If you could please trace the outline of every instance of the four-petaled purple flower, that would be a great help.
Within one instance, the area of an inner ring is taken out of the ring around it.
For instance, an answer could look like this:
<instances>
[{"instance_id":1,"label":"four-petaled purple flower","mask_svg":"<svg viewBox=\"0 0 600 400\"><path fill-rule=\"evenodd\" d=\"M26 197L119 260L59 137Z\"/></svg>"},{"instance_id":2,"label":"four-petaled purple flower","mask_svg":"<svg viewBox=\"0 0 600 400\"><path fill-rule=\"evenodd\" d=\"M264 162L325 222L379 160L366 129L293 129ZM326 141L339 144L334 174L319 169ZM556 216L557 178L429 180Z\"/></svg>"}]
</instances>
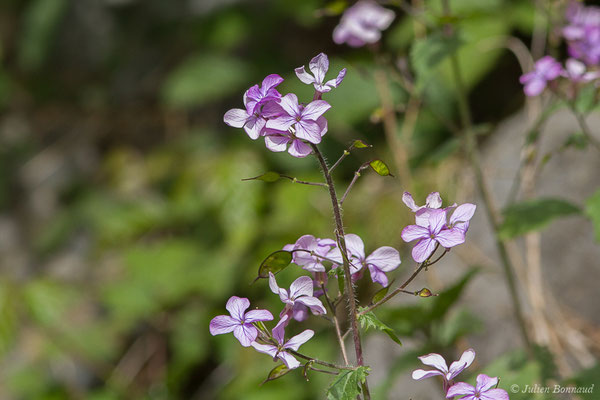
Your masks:
<instances>
[{"instance_id":1,"label":"four-petaled purple flower","mask_svg":"<svg viewBox=\"0 0 600 400\"><path fill-rule=\"evenodd\" d=\"M412 251L412 256L415 261L421 263L428 259L433 253L438 243L447 249L465 242L465 228L463 224L469 221L460 220L456 220L450 223L455 225L461 223L462 226L449 228L447 226L446 210L440 209L432 209L427 213L429 214L427 227L416 225L410 225L404 228L401 234L402 239L406 242L410 242L415 240L419 240Z\"/></svg>"},{"instance_id":2,"label":"four-petaled purple flower","mask_svg":"<svg viewBox=\"0 0 600 400\"><path fill-rule=\"evenodd\" d=\"M372 281L380 284L385 287L388 285L388 279L385 273L396 269L401 263L399 252L395 249L388 246L384 246L377 249L366 258L365 255L364 243L358 235L352 234L348 234L344 236L350 264L350 271L353 276L357 274L366 266L369 270ZM343 261L341 251L336 246L327 256L341 265Z\"/></svg>"},{"instance_id":3,"label":"four-petaled purple flower","mask_svg":"<svg viewBox=\"0 0 600 400\"><path fill-rule=\"evenodd\" d=\"M545 56L537 61L534 66L534 70L525 74L520 77L520 83L524 85L524 91L527 96L537 96L544 90L548 82L553 80L560 76L563 70L562 65L551 56Z\"/></svg>"},{"instance_id":4,"label":"four-petaled purple flower","mask_svg":"<svg viewBox=\"0 0 600 400\"><path fill-rule=\"evenodd\" d=\"M314 335L314 331L308 329L286 341L284 338L284 329L288 322L289 315L284 315L272 331L273 338L277 341L278 345L268 344L262 344L254 342L250 345L258 351L270 355L275 360L278 358L283 361L288 369L294 369L302 365L291 354L285 351L287 349L297 351L301 345L307 342Z\"/></svg>"},{"instance_id":5,"label":"four-petaled purple flower","mask_svg":"<svg viewBox=\"0 0 600 400\"><path fill-rule=\"evenodd\" d=\"M285 245L284 250L298 250L293 252L293 262L309 272L325 272L326 270L323 264L324 258L331 249L336 246L336 242L331 239L320 239L316 238L312 235L304 235L298 239L295 244ZM299 250L306 250L304 251L297 251Z\"/></svg>"},{"instance_id":6,"label":"four-petaled purple flower","mask_svg":"<svg viewBox=\"0 0 600 400\"><path fill-rule=\"evenodd\" d=\"M279 288L274 275L269 271L269 286L272 292L278 295L285 306L279 316L283 318L284 315L288 315L298 321L304 321L308 316L308 308L316 315L326 314L326 310L320 300L313 296L313 280L307 276L300 277L291 284L289 292L285 289Z\"/></svg>"},{"instance_id":7,"label":"four-petaled purple flower","mask_svg":"<svg viewBox=\"0 0 600 400\"><path fill-rule=\"evenodd\" d=\"M246 313L244 312L250 305L250 301L246 298L241 298L233 295L226 304L226 309L229 311L231 316L224 315L220 315L212 319L210 323L209 328L211 335L215 335L224 334L232 332L244 347L249 347L252 342L256 340L258 333L258 329L252 324L255 322L273 320L273 316L268 310L252 310Z\"/></svg>"},{"instance_id":8,"label":"four-petaled purple flower","mask_svg":"<svg viewBox=\"0 0 600 400\"><path fill-rule=\"evenodd\" d=\"M331 91L333 88L337 88L344 78L346 74L346 68L344 68L339 72L337 77L324 83L325 76L329 68L329 61L327 55L323 53L321 53L312 59L309 64L309 68L313 75L306 72L304 65L295 69L295 72L300 81L306 84L312 84L317 92L324 93Z\"/></svg>"},{"instance_id":9,"label":"four-petaled purple flower","mask_svg":"<svg viewBox=\"0 0 600 400\"><path fill-rule=\"evenodd\" d=\"M435 376L442 376L444 383L444 390L447 391L454 378L471 365L476 355L474 349L467 349L461 356L459 360L455 361L448 367L444 358L440 355L436 353L432 353L418 357L423 364L437 368L434 370L428 370L418 369L413 371L412 378L416 380L419 380Z\"/></svg>"},{"instance_id":10,"label":"four-petaled purple flower","mask_svg":"<svg viewBox=\"0 0 600 400\"><path fill-rule=\"evenodd\" d=\"M303 107L299 105L297 95L290 93L279 99L279 105L283 112L277 118L271 119L267 122L267 128L285 132L293 126L293 132L294 137L305 140L314 144L320 144L324 129L323 124L319 124L317 121L331 106L326 102L322 100L315 100ZM325 133L326 131L326 122L325 124Z\"/></svg>"},{"instance_id":11,"label":"four-petaled purple flower","mask_svg":"<svg viewBox=\"0 0 600 400\"><path fill-rule=\"evenodd\" d=\"M388 28L395 17L395 13L391 10L382 7L374 1L368 0L361 0L345 11L338 26L334 29L333 36L334 43L341 44L346 43L352 47L361 47L368 43L374 43L380 40L382 31Z\"/></svg>"},{"instance_id":12,"label":"four-petaled purple flower","mask_svg":"<svg viewBox=\"0 0 600 400\"><path fill-rule=\"evenodd\" d=\"M465 396L460 399L462 400L509 400L509 395L504 389L495 388L499 382L497 377L492 378L484 374L479 374L477 377L477 382L475 387L464 382L460 382L455 384L448 389L446 396L449 399L458 396Z\"/></svg>"},{"instance_id":13,"label":"four-petaled purple flower","mask_svg":"<svg viewBox=\"0 0 600 400\"><path fill-rule=\"evenodd\" d=\"M265 134L264 130L268 118L276 115L278 109L274 108L282 95L274 88L284 81L278 74L271 74L264 79L260 88L256 85L247 90L244 94L243 98L245 109L239 109L235 108L226 112L224 116L224 122L228 125L237 128L244 128L249 137L254 140Z\"/></svg>"}]
</instances>

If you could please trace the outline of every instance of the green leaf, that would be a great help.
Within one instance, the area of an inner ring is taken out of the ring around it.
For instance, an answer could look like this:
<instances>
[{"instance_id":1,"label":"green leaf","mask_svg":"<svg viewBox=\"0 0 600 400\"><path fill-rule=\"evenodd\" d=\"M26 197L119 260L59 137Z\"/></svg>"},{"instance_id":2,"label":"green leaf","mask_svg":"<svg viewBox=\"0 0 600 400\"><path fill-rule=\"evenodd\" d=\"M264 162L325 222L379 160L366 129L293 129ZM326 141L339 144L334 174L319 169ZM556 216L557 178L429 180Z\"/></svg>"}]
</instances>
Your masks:
<instances>
[{"instance_id":1,"label":"green leaf","mask_svg":"<svg viewBox=\"0 0 600 400\"><path fill-rule=\"evenodd\" d=\"M248 68L246 64L235 58L212 54L200 54L186 60L169 75L162 89L163 100L171 107L178 108L196 107L226 96L244 87L247 82Z\"/></svg>"},{"instance_id":2,"label":"green leaf","mask_svg":"<svg viewBox=\"0 0 600 400\"><path fill-rule=\"evenodd\" d=\"M340 373L332 383L327 391L327 400L355 400L361 391L360 385L365 382L368 372L370 368L365 366L361 366L354 370L346 370Z\"/></svg>"},{"instance_id":3,"label":"green leaf","mask_svg":"<svg viewBox=\"0 0 600 400\"><path fill-rule=\"evenodd\" d=\"M559 199L548 198L532 200L512 205L504 210L504 221L499 229L499 234L502 239L510 239L524 234L533 231L542 229L554 219L560 217L580 213L581 211L578 207L566 201Z\"/></svg>"},{"instance_id":4,"label":"green leaf","mask_svg":"<svg viewBox=\"0 0 600 400\"><path fill-rule=\"evenodd\" d=\"M590 84L580 89L580 90L575 101L575 107L579 113L586 114L593 110L596 104L597 96L597 90L594 84Z\"/></svg>"},{"instance_id":5,"label":"green leaf","mask_svg":"<svg viewBox=\"0 0 600 400\"><path fill-rule=\"evenodd\" d=\"M387 294L391 285L394 282L390 282L388 286L381 289L374 294L371 301L371 304L374 304L382 300Z\"/></svg>"},{"instance_id":6,"label":"green leaf","mask_svg":"<svg viewBox=\"0 0 600 400\"><path fill-rule=\"evenodd\" d=\"M585 214L591 219L596 235L596 240L600 243L600 188L590 197L586 201L585 210Z\"/></svg>"},{"instance_id":7,"label":"green leaf","mask_svg":"<svg viewBox=\"0 0 600 400\"><path fill-rule=\"evenodd\" d=\"M426 83L427 79L434 71L437 66L445 59L452 54L462 45L463 41L456 35L449 36L441 32L436 32L423 39L416 40L410 52L410 56L412 64L417 76L417 86L422 87Z\"/></svg>"},{"instance_id":8,"label":"green leaf","mask_svg":"<svg viewBox=\"0 0 600 400\"><path fill-rule=\"evenodd\" d=\"M437 320L442 319L450 308L459 298L467 284L479 270L478 268L472 268L456 283L439 294L435 299L429 315L430 320Z\"/></svg>"},{"instance_id":9,"label":"green leaf","mask_svg":"<svg viewBox=\"0 0 600 400\"><path fill-rule=\"evenodd\" d=\"M279 378L285 375L291 371L289 370L284 363L273 368L269 373L267 377L261 384L261 385L265 383Z\"/></svg>"},{"instance_id":10,"label":"green leaf","mask_svg":"<svg viewBox=\"0 0 600 400\"><path fill-rule=\"evenodd\" d=\"M370 145L361 140L355 140L353 143L352 147L355 148L368 148L373 146L371 145Z\"/></svg>"},{"instance_id":11,"label":"green leaf","mask_svg":"<svg viewBox=\"0 0 600 400\"><path fill-rule=\"evenodd\" d=\"M259 180L270 183L275 182L281 178L281 175L276 172L270 171L255 177L242 179L242 181Z\"/></svg>"},{"instance_id":12,"label":"green leaf","mask_svg":"<svg viewBox=\"0 0 600 400\"><path fill-rule=\"evenodd\" d=\"M376 173L382 176L393 176L390 172L389 168L388 167L382 160L377 159L370 162L369 165Z\"/></svg>"},{"instance_id":13,"label":"green leaf","mask_svg":"<svg viewBox=\"0 0 600 400\"><path fill-rule=\"evenodd\" d=\"M276 274L285 268L291 263L292 259L292 252L284 250L279 250L272 253L264 259L259 268L258 278L269 278L269 272Z\"/></svg>"},{"instance_id":14,"label":"green leaf","mask_svg":"<svg viewBox=\"0 0 600 400\"><path fill-rule=\"evenodd\" d=\"M381 331L385 333L394 341L400 345L402 345L400 340L392 329L381 321L376 316L373 312L368 312L364 314L359 314L358 319L362 327L366 332L369 328L373 328ZM359 309L359 313L365 309L361 307Z\"/></svg>"}]
</instances>

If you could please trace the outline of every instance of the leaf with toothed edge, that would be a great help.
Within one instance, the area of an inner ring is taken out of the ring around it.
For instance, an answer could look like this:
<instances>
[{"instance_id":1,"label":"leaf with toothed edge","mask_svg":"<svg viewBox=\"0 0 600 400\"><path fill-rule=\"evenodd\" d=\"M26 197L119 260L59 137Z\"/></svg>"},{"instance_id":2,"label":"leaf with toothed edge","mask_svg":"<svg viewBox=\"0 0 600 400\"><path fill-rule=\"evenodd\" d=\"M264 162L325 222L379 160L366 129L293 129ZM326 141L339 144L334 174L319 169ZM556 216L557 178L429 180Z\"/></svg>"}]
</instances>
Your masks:
<instances>
[{"instance_id":1,"label":"leaf with toothed edge","mask_svg":"<svg viewBox=\"0 0 600 400\"><path fill-rule=\"evenodd\" d=\"M392 329L381 321L376 316L372 311L362 314L359 314L366 309L361 306L358 311L359 315L358 320L366 332L369 328L373 328L381 331L387 334L392 340L400 345L402 345L400 340Z\"/></svg>"},{"instance_id":2,"label":"leaf with toothed edge","mask_svg":"<svg viewBox=\"0 0 600 400\"><path fill-rule=\"evenodd\" d=\"M338 375L327 390L327 400L354 400L361 394L361 386L365 381L370 368L366 366L360 366L353 370L345 370Z\"/></svg>"}]
</instances>

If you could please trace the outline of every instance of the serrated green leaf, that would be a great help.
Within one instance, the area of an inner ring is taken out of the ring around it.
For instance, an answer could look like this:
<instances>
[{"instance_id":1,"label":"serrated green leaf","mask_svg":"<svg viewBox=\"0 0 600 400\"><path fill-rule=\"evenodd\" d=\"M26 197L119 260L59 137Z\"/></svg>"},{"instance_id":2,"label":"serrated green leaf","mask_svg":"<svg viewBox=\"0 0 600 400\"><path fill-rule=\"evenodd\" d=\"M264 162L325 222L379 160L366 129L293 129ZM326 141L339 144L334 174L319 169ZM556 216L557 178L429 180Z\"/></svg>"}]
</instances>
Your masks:
<instances>
[{"instance_id":1,"label":"serrated green leaf","mask_svg":"<svg viewBox=\"0 0 600 400\"><path fill-rule=\"evenodd\" d=\"M529 232L541 229L555 219L559 217L581 213L581 211L578 207L564 200L549 198L532 200L512 205L504 210L504 221L499 229L499 234L502 239L508 239L523 235Z\"/></svg>"},{"instance_id":2,"label":"serrated green leaf","mask_svg":"<svg viewBox=\"0 0 600 400\"><path fill-rule=\"evenodd\" d=\"M376 316L373 312L368 312L364 314L359 314L358 319L362 327L366 332L369 328L373 328L381 331L385 333L394 341L400 345L402 345L400 340L392 329L381 321ZM358 309L360 313L364 308L362 310Z\"/></svg>"},{"instance_id":3,"label":"serrated green leaf","mask_svg":"<svg viewBox=\"0 0 600 400\"><path fill-rule=\"evenodd\" d=\"M279 378L285 375L291 371L289 370L284 363L273 368L269 373L267 377L261 384L261 385L265 383Z\"/></svg>"},{"instance_id":4,"label":"serrated green leaf","mask_svg":"<svg viewBox=\"0 0 600 400\"><path fill-rule=\"evenodd\" d=\"M355 140L353 143L352 147L355 148L368 148L373 146L371 145L370 145L361 140Z\"/></svg>"},{"instance_id":5,"label":"serrated green leaf","mask_svg":"<svg viewBox=\"0 0 600 400\"><path fill-rule=\"evenodd\" d=\"M382 160L377 159L370 162L369 165L376 173L382 176L393 176L390 172L389 168L388 167Z\"/></svg>"},{"instance_id":6,"label":"serrated green leaf","mask_svg":"<svg viewBox=\"0 0 600 400\"><path fill-rule=\"evenodd\" d=\"M279 250L272 253L264 259L259 268L258 274L258 278L269 278L269 272L276 274L285 268L291 263L292 259L292 253L289 251L283 250Z\"/></svg>"},{"instance_id":7,"label":"serrated green leaf","mask_svg":"<svg viewBox=\"0 0 600 400\"><path fill-rule=\"evenodd\" d=\"M242 179L242 181L259 180L270 183L275 182L281 178L281 175L276 172L270 171L255 177Z\"/></svg>"},{"instance_id":8,"label":"serrated green leaf","mask_svg":"<svg viewBox=\"0 0 600 400\"><path fill-rule=\"evenodd\" d=\"M585 213L591 220L593 224L596 235L596 240L600 243L600 188L590 197L586 201L585 209Z\"/></svg>"},{"instance_id":9,"label":"serrated green leaf","mask_svg":"<svg viewBox=\"0 0 600 400\"><path fill-rule=\"evenodd\" d=\"M327 390L327 400L355 400L361 391L360 385L365 382L368 372L370 368L365 366L361 366L354 370L345 370L338 375Z\"/></svg>"}]
</instances>

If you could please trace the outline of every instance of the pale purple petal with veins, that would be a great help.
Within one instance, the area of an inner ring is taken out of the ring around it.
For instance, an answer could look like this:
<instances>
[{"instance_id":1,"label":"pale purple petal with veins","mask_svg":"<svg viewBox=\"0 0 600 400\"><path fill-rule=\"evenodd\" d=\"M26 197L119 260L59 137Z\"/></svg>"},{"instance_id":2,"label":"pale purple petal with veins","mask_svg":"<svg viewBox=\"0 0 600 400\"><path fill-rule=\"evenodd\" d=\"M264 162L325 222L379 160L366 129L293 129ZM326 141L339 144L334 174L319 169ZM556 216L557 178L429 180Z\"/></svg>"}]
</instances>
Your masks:
<instances>
[{"instance_id":1,"label":"pale purple petal with veins","mask_svg":"<svg viewBox=\"0 0 600 400\"><path fill-rule=\"evenodd\" d=\"M278 343L282 345L284 343L285 327L289 322L289 316L285 315L281 319L278 323L272 330L272 334L275 339Z\"/></svg>"},{"instance_id":2,"label":"pale purple petal with veins","mask_svg":"<svg viewBox=\"0 0 600 400\"><path fill-rule=\"evenodd\" d=\"M473 217L476 207L474 204L466 203L457 207L450 218L449 225L452 226L459 222L468 222Z\"/></svg>"},{"instance_id":3,"label":"pale purple petal with veins","mask_svg":"<svg viewBox=\"0 0 600 400\"><path fill-rule=\"evenodd\" d=\"M252 310L246 313L244 319L246 323L249 323L261 321L269 321L273 320L273 315L267 310L262 310L258 309L256 310Z\"/></svg>"},{"instance_id":4,"label":"pale purple petal with veins","mask_svg":"<svg viewBox=\"0 0 600 400\"><path fill-rule=\"evenodd\" d=\"M321 315L327 313L321 301L315 297L309 296L305 296L296 298L295 303L299 303L307 307L316 315Z\"/></svg>"},{"instance_id":5,"label":"pale purple petal with veins","mask_svg":"<svg viewBox=\"0 0 600 400\"><path fill-rule=\"evenodd\" d=\"M381 284L383 287L387 287L389 283L388 279L385 273L380 269L373 265L368 265L368 268L370 273L371 279L373 282Z\"/></svg>"},{"instance_id":6,"label":"pale purple petal with veins","mask_svg":"<svg viewBox=\"0 0 600 400\"><path fill-rule=\"evenodd\" d=\"M492 378L484 374L480 374L477 376L476 383L476 390L479 392L484 392L497 385L498 383L498 378L496 377Z\"/></svg>"},{"instance_id":7,"label":"pale purple petal with veins","mask_svg":"<svg viewBox=\"0 0 600 400\"><path fill-rule=\"evenodd\" d=\"M312 296L313 292L313 286L312 279L307 276L301 276L292 283L290 287L290 298L295 299L301 296Z\"/></svg>"},{"instance_id":8,"label":"pale purple petal with veins","mask_svg":"<svg viewBox=\"0 0 600 400\"><path fill-rule=\"evenodd\" d=\"M471 395L475 395L476 391L474 387L464 382L460 382L450 387L446 395L446 398L452 398L456 396Z\"/></svg>"},{"instance_id":9,"label":"pale purple petal with veins","mask_svg":"<svg viewBox=\"0 0 600 400\"><path fill-rule=\"evenodd\" d=\"M296 123L296 129L295 136L301 139L306 140L314 144L317 144L321 142L321 127L315 121L309 120L301 120Z\"/></svg>"},{"instance_id":10,"label":"pale purple petal with veins","mask_svg":"<svg viewBox=\"0 0 600 400\"><path fill-rule=\"evenodd\" d=\"M282 351L278 354L278 358L282 360L287 367L289 370L297 368L302 364L300 362L295 359L292 355L284 351Z\"/></svg>"},{"instance_id":11,"label":"pale purple petal with veins","mask_svg":"<svg viewBox=\"0 0 600 400\"><path fill-rule=\"evenodd\" d=\"M310 120L314 121L321 117L325 112L331 108L330 104L323 100L315 100L308 104L304 109L301 114L302 116L302 120Z\"/></svg>"},{"instance_id":12,"label":"pale purple petal with veins","mask_svg":"<svg viewBox=\"0 0 600 400\"><path fill-rule=\"evenodd\" d=\"M286 349L290 349L294 351L298 351L299 347L306 342L311 339L314 335L314 331L308 329L293 337L286 342L282 347Z\"/></svg>"},{"instance_id":13,"label":"pale purple petal with veins","mask_svg":"<svg viewBox=\"0 0 600 400\"><path fill-rule=\"evenodd\" d=\"M280 289L276 281L274 274L271 272L269 272L269 286L272 292L275 294L279 295L279 291Z\"/></svg>"},{"instance_id":14,"label":"pale purple petal with veins","mask_svg":"<svg viewBox=\"0 0 600 400\"><path fill-rule=\"evenodd\" d=\"M444 376L444 373L440 371L436 370L432 370L428 371L420 369L418 369L412 372L412 378L415 380L419 380L427 378L434 376Z\"/></svg>"},{"instance_id":15,"label":"pale purple petal with veins","mask_svg":"<svg viewBox=\"0 0 600 400\"><path fill-rule=\"evenodd\" d=\"M405 242L410 242L419 239L429 238L429 229L425 227L417 225L409 225L402 230L401 237Z\"/></svg>"},{"instance_id":16,"label":"pale purple petal with veins","mask_svg":"<svg viewBox=\"0 0 600 400\"><path fill-rule=\"evenodd\" d=\"M273 152L281 152L286 151L288 144L291 140L289 136L283 135L270 134L265 136L265 144L268 149Z\"/></svg>"},{"instance_id":17,"label":"pale purple petal with veins","mask_svg":"<svg viewBox=\"0 0 600 400\"><path fill-rule=\"evenodd\" d=\"M295 139L297 140L293 140L291 145L288 150L288 153L293 156L297 158L303 158L311 154L312 152L312 148L308 145L300 140Z\"/></svg>"},{"instance_id":18,"label":"pale purple petal with veins","mask_svg":"<svg viewBox=\"0 0 600 400\"><path fill-rule=\"evenodd\" d=\"M463 230L458 228L454 228L450 229L445 229L441 231L435 236L435 240L442 246L447 249L461 244L465 242L465 235Z\"/></svg>"},{"instance_id":19,"label":"pale purple petal with veins","mask_svg":"<svg viewBox=\"0 0 600 400\"><path fill-rule=\"evenodd\" d=\"M210 323L209 328L211 335L216 335L229 333L233 331L236 326L240 325L240 322L229 316L224 315L220 315L213 318Z\"/></svg>"},{"instance_id":20,"label":"pale purple petal with veins","mask_svg":"<svg viewBox=\"0 0 600 400\"><path fill-rule=\"evenodd\" d=\"M473 349L469 349L464 351L459 360L453 362L450 366L446 377L448 381L452 380L459 374L464 370L470 366L474 360L476 354Z\"/></svg>"},{"instance_id":21,"label":"pale purple petal with veins","mask_svg":"<svg viewBox=\"0 0 600 400\"><path fill-rule=\"evenodd\" d=\"M440 355L436 353L430 353L423 356L418 357L420 361L424 364L435 368L440 371L444 373L448 373L448 368L445 359Z\"/></svg>"},{"instance_id":22,"label":"pale purple petal with veins","mask_svg":"<svg viewBox=\"0 0 600 400\"><path fill-rule=\"evenodd\" d=\"M480 399L478 400L509 400L509 396L507 392L505 390L497 388L498 389L491 389L485 392L480 394Z\"/></svg>"},{"instance_id":23,"label":"pale purple petal with veins","mask_svg":"<svg viewBox=\"0 0 600 400\"><path fill-rule=\"evenodd\" d=\"M242 325L239 325L235 327L233 332L235 337L237 338L244 347L250 347L251 343L255 341L258 335L258 331L255 327L250 324L246 324Z\"/></svg>"},{"instance_id":24,"label":"pale purple petal with veins","mask_svg":"<svg viewBox=\"0 0 600 400\"><path fill-rule=\"evenodd\" d=\"M428 238L426 239L421 239L415 246L412 250L412 256L415 261L420 263L425 261L431 256L435 249L436 245L436 240Z\"/></svg>"},{"instance_id":25,"label":"pale purple petal with veins","mask_svg":"<svg viewBox=\"0 0 600 400\"><path fill-rule=\"evenodd\" d=\"M240 109L231 109L225 113L224 118L224 122L228 125L232 127L238 128L242 128L246 123L248 116L246 110Z\"/></svg>"},{"instance_id":26,"label":"pale purple petal with veins","mask_svg":"<svg viewBox=\"0 0 600 400\"><path fill-rule=\"evenodd\" d=\"M362 240L358 235L354 234L348 234L344 236L347 250L354 256L361 260L365 260L365 255L364 244Z\"/></svg>"},{"instance_id":27,"label":"pale purple petal with veins","mask_svg":"<svg viewBox=\"0 0 600 400\"><path fill-rule=\"evenodd\" d=\"M279 104L286 113L290 116L296 117L300 115L301 111L298 103L298 99L296 95L292 93L288 93L280 99Z\"/></svg>"},{"instance_id":28,"label":"pale purple petal with veins","mask_svg":"<svg viewBox=\"0 0 600 400\"><path fill-rule=\"evenodd\" d=\"M277 346L264 344L260 344L256 342L254 342L250 344L253 348L262 353L267 354L274 358L276 357L278 350Z\"/></svg>"},{"instance_id":29,"label":"pale purple petal with veins","mask_svg":"<svg viewBox=\"0 0 600 400\"><path fill-rule=\"evenodd\" d=\"M295 69L295 72L300 81L306 84L312 84L315 82L315 78L310 74L306 71L304 66Z\"/></svg>"},{"instance_id":30,"label":"pale purple petal with veins","mask_svg":"<svg viewBox=\"0 0 600 400\"><path fill-rule=\"evenodd\" d=\"M241 298L236 296L232 296L227 302L225 307L230 313L233 318L241 322L244 318L244 313L246 309L250 307L250 301L246 298Z\"/></svg>"},{"instance_id":31,"label":"pale purple petal with veins","mask_svg":"<svg viewBox=\"0 0 600 400\"><path fill-rule=\"evenodd\" d=\"M320 53L312 59L309 64L309 68L313 74L316 82L322 83L325 77L325 75L329 68L329 62L328 58L324 53Z\"/></svg>"},{"instance_id":32,"label":"pale purple petal with veins","mask_svg":"<svg viewBox=\"0 0 600 400\"><path fill-rule=\"evenodd\" d=\"M402 196L402 200L407 207L408 207L414 212L418 211L421 207L417 206L411 194L411 193L405 191Z\"/></svg>"},{"instance_id":33,"label":"pale purple petal with veins","mask_svg":"<svg viewBox=\"0 0 600 400\"><path fill-rule=\"evenodd\" d=\"M431 208L438 209L436 208L441 208L442 204L442 200L440 195L439 192L432 192L427 196L426 201L426 207Z\"/></svg>"},{"instance_id":34,"label":"pale purple petal with veins","mask_svg":"<svg viewBox=\"0 0 600 400\"><path fill-rule=\"evenodd\" d=\"M445 210L438 209L434 209L430 211L429 222L429 229L430 233L436 236L443 229L446 224L447 219Z\"/></svg>"},{"instance_id":35,"label":"pale purple petal with veins","mask_svg":"<svg viewBox=\"0 0 600 400\"><path fill-rule=\"evenodd\" d=\"M399 252L395 249L388 246L384 246L377 249L367 257L365 261L367 265L371 264L375 266L382 271L388 272L393 270L399 266L401 262Z\"/></svg>"}]
</instances>

